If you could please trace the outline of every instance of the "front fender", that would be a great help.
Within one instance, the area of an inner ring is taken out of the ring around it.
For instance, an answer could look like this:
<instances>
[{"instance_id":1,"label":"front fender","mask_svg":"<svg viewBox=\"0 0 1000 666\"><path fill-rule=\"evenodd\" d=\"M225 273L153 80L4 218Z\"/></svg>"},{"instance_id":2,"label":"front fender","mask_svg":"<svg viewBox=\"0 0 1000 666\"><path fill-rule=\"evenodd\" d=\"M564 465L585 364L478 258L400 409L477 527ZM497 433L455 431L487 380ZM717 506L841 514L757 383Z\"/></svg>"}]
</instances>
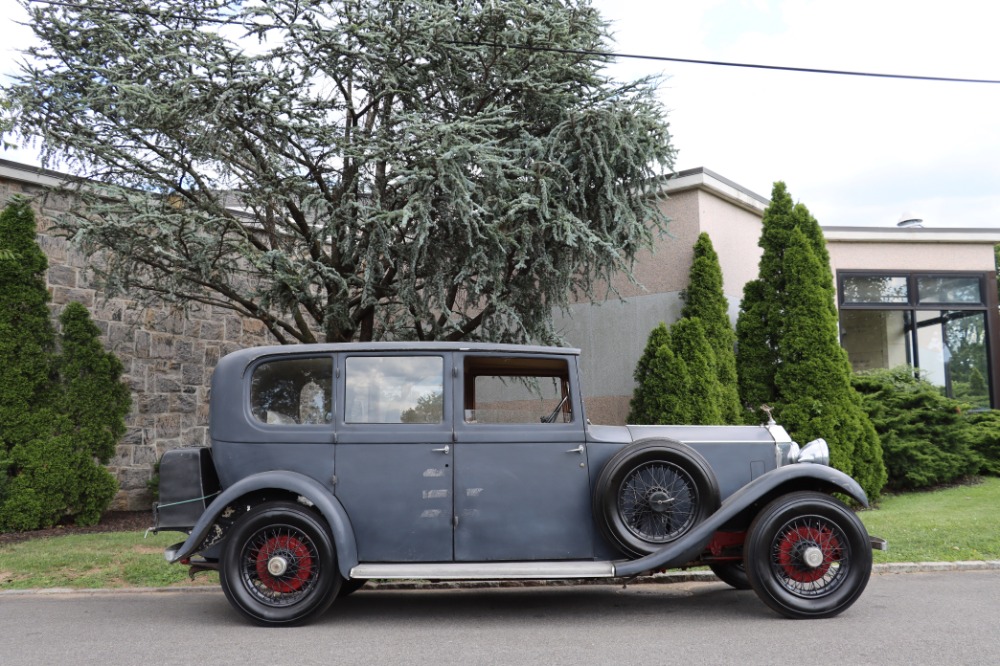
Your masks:
<instances>
[{"instance_id":1,"label":"front fender","mask_svg":"<svg viewBox=\"0 0 1000 666\"><path fill-rule=\"evenodd\" d=\"M226 507L243 496L257 491L274 489L292 492L305 498L317 507L329 525L333 536L339 568L346 579L352 567L358 564L356 541L349 518L341 503L323 486L315 480L296 472L279 470L260 473L242 479L225 490L212 501L193 527L189 536L179 548L166 554L168 561L176 562L193 554L206 537L212 526Z\"/></svg>"},{"instance_id":2,"label":"front fender","mask_svg":"<svg viewBox=\"0 0 1000 666\"><path fill-rule=\"evenodd\" d=\"M791 491L809 488L831 493L841 492L868 508L868 499L864 491L856 481L839 470L820 465L801 463L778 468L764 474L741 488L725 500L717 511L681 538L648 555L635 560L614 562L615 577L632 577L649 571L680 566L692 561L700 555L711 540L715 532L750 506L785 486Z\"/></svg>"}]
</instances>

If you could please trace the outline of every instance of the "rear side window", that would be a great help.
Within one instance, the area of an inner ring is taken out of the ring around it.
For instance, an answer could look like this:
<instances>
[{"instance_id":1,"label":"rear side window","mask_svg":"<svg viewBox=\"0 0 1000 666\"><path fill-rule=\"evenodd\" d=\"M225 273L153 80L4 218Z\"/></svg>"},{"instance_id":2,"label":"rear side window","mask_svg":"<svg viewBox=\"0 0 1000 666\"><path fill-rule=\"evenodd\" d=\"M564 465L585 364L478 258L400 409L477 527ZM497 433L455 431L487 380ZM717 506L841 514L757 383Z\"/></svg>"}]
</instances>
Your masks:
<instances>
[{"instance_id":1,"label":"rear side window","mask_svg":"<svg viewBox=\"0 0 1000 666\"><path fill-rule=\"evenodd\" d=\"M568 364L562 359L483 356L469 357L465 360L464 416L466 423L497 424L568 423L573 421Z\"/></svg>"},{"instance_id":2,"label":"rear side window","mask_svg":"<svg viewBox=\"0 0 1000 666\"><path fill-rule=\"evenodd\" d=\"M443 419L443 358L439 356L397 356L385 357L365 356L346 358L345 421L349 423L441 423Z\"/></svg>"},{"instance_id":3,"label":"rear side window","mask_svg":"<svg viewBox=\"0 0 1000 666\"><path fill-rule=\"evenodd\" d=\"M303 358L275 360L257 366L252 377L250 397L252 413L258 421L273 425L310 425L331 423L332 419L332 358Z\"/></svg>"}]
</instances>

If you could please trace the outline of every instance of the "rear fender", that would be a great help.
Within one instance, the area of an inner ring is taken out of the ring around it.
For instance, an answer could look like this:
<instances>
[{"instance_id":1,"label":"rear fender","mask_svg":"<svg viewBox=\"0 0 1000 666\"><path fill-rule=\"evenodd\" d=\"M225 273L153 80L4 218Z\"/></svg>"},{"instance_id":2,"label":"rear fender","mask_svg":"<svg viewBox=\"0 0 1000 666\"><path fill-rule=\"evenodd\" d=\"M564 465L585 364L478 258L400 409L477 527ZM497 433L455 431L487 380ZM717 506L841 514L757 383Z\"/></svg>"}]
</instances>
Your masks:
<instances>
[{"instance_id":1,"label":"rear fender","mask_svg":"<svg viewBox=\"0 0 1000 666\"><path fill-rule=\"evenodd\" d=\"M169 562L176 562L192 555L204 541L224 510L233 503L239 503L240 498L265 490L278 490L295 494L303 498L316 507L327 521L333 536L339 569L345 578L349 577L350 570L358 564L356 541L349 518L341 503L323 486L313 479L295 472L277 470L265 472L244 478L223 491L206 509L192 529L188 538L178 549L167 554Z\"/></svg>"},{"instance_id":2,"label":"rear fender","mask_svg":"<svg viewBox=\"0 0 1000 666\"><path fill-rule=\"evenodd\" d=\"M825 466L803 463L781 467L766 473L739 489L724 501L718 511L696 526L684 536L651 554L635 560L615 562L615 577L631 577L655 570L682 566L697 558L703 551L718 530L757 502L789 492L807 489L847 495L865 507L869 505L865 492L855 480L838 470Z\"/></svg>"}]
</instances>

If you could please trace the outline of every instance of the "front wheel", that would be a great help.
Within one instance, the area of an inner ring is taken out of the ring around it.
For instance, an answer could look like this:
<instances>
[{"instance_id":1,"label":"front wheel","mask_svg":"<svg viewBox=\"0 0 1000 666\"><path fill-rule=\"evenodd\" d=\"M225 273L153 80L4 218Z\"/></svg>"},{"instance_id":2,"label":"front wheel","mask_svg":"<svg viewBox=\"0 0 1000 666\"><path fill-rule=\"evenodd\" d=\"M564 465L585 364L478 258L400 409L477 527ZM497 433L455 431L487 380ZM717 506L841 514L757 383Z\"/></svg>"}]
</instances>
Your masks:
<instances>
[{"instance_id":1,"label":"front wheel","mask_svg":"<svg viewBox=\"0 0 1000 666\"><path fill-rule=\"evenodd\" d=\"M750 584L760 599L778 613L794 619L832 617L850 607L859 597L868 583L872 566L872 555L869 537L863 524L847 506L833 497L818 492L794 492L774 500L753 520L744 549L745 570Z\"/></svg>"},{"instance_id":2,"label":"front wheel","mask_svg":"<svg viewBox=\"0 0 1000 666\"><path fill-rule=\"evenodd\" d=\"M284 625L301 623L325 611L337 596L342 580L337 568L332 540L326 527L316 515L300 505L289 502L272 502L255 507L236 523L225 543L220 571L221 586L229 602L247 618L260 625Z\"/></svg>"}]
</instances>

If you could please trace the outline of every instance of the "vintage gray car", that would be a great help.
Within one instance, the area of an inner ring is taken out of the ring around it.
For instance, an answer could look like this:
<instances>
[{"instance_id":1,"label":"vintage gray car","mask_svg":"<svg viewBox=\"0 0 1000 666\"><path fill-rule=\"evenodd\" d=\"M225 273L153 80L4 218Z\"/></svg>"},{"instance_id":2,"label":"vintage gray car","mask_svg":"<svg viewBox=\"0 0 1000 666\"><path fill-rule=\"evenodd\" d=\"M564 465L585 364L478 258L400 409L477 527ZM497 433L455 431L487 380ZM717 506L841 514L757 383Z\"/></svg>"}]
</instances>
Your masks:
<instances>
[{"instance_id":1,"label":"vintage gray car","mask_svg":"<svg viewBox=\"0 0 1000 666\"><path fill-rule=\"evenodd\" d=\"M706 565L733 588L752 588L766 605L791 618L831 617L851 606L865 589L872 567L872 548L884 546L834 493L867 506L866 494L853 479L829 467L826 442L817 439L801 448L774 422L759 426L598 426L586 418L575 349L468 343L376 343L251 348L225 356L214 371L210 408L210 447L171 450L162 457L155 529L187 532L187 539L167 549L165 557L198 570L217 569L227 600L248 619L264 625L301 624L371 579L484 580L519 579L627 579L664 569Z\"/></svg>"}]
</instances>

